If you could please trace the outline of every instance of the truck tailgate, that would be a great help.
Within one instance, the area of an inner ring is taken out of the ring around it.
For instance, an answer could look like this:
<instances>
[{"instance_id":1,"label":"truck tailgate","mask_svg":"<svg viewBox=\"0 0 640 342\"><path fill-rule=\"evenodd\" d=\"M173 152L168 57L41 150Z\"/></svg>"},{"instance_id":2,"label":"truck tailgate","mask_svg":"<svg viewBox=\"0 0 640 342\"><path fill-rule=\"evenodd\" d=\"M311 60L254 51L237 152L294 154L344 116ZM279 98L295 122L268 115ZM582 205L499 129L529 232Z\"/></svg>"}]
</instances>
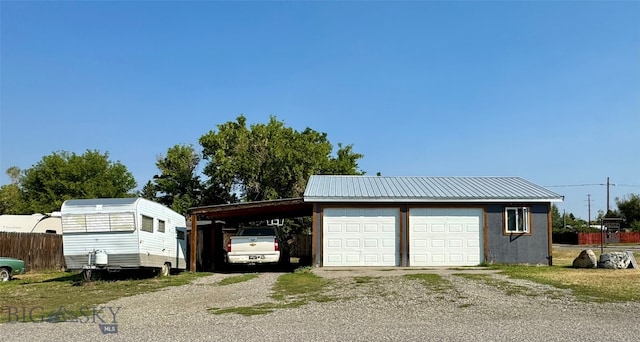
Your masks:
<instances>
[{"instance_id":1,"label":"truck tailgate","mask_svg":"<svg viewBox=\"0 0 640 342\"><path fill-rule=\"evenodd\" d=\"M231 251L234 253L241 253L245 252L249 253L272 252L275 250L274 242L275 240L275 236L259 236L251 237L235 236L230 238L231 240Z\"/></svg>"}]
</instances>

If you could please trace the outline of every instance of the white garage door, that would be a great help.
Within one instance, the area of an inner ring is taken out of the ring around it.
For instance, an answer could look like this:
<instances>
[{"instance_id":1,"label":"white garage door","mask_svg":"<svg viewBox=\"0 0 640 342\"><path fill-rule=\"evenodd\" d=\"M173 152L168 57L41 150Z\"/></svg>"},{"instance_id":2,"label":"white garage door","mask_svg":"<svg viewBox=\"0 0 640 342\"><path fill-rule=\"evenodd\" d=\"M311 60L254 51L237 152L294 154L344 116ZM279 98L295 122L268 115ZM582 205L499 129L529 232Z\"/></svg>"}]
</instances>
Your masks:
<instances>
[{"instance_id":1,"label":"white garage door","mask_svg":"<svg viewBox=\"0 0 640 342\"><path fill-rule=\"evenodd\" d=\"M323 266L399 266L399 210L395 208L369 208L365 209L355 208L325 208L323 218Z\"/></svg>"},{"instance_id":2,"label":"white garage door","mask_svg":"<svg viewBox=\"0 0 640 342\"><path fill-rule=\"evenodd\" d=\"M431 208L416 208L410 209L409 222L409 243L410 266L472 266L480 264L483 259L483 251L481 247L482 235L482 224L483 210L468 208L449 208L445 209Z\"/></svg>"}]
</instances>

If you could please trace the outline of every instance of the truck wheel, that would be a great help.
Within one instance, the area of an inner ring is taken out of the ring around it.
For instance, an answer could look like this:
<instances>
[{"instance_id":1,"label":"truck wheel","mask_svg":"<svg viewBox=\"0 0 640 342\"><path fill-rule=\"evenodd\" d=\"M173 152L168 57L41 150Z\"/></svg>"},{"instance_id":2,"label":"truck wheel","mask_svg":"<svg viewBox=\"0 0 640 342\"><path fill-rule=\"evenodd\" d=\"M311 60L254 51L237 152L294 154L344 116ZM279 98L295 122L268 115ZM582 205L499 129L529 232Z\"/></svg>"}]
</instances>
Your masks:
<instances>
[{"instance_id":1,"label":"truck wheel","mask_svg":"<svg viewBox=\"0 0 640 342\"><path fill-rule=\"evenodd\" d=\"M92 270L90 269L84 269L82 272L82 277L84 281L89 282L91 281L92 275Z\"/></svg>"},{"instance_id":2,"label":"truck wheel","mask_svg":"<svg viewBox=\"0 0 640 342\"><path fill-rule=\"evenodd\" d=\"M11 278L11 273L8 268L2 267L4 268L0 268L0 281L4 282L10 280Z\"/></svg>"},{"instance_id":3,"label":"truck wheel","mask_svg":"<svg viewBox=\"0 0 640 342\"><path fill-rule=\"evenodd\" d=\"M160 273L161 276L166 277L164 276L169 276L171 267L169 263L164 263L162 267Z\"/></svg>"}]
</instances>

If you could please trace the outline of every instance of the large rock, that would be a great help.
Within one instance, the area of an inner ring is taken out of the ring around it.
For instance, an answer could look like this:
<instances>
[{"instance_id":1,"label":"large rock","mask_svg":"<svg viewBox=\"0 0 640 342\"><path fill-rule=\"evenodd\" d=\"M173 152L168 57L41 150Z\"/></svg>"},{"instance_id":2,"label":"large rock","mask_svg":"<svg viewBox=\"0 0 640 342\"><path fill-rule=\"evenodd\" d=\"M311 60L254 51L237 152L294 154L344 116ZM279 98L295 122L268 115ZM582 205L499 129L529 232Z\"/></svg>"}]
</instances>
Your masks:
<instances>
[{"instance_id":1,"label":"large rock","mask_svg":"<svg viewBox=\"0 0 640 342\"><path fill-rule=\"evenodd\" d=\"M588 249L587 250L583 250L580 254L573 262L573 267L576 268L596 268L597 266L597 258L595 254L592 250Z\"/></svg>"},{"instance_id":2,"label":"large rock","mask_svg":"<svg viewBox=\"0 0 640 342\"><path fill-rule=\"evenodd\" d=\"M625 269L629 267L631 260L628 254L624 252L610 252L601 254L600 259L598 263L598 268L615 269Z\"/></svg>"}]
</instances>

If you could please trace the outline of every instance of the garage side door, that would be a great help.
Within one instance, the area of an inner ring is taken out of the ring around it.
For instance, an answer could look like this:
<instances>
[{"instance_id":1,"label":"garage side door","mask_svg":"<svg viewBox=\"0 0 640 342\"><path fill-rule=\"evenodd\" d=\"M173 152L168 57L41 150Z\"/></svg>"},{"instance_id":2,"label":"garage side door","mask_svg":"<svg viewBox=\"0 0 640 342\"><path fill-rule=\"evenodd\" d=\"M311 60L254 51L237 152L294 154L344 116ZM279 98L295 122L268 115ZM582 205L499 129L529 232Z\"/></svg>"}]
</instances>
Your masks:
<instances>
[{"instance_id":1,"label":"garage side door","mask_svg":"<svg viewBox=\"0 0 640 342\"><path fill-rule=\"evenodd\" d=\"M410 210L409 221L409 244L410 266L471 266L478 265L483 259L481 244L482 238L482 224L483 210L470 208L449 208L445 209L431 208L415 208Z\"/></svg>"},{"instance_id":2,"label":"garage side door","mask_svg":"<svg viewBox=\"0 0 640 342\"><path fill-rule=\"evenodd\" d=\"M325 208L323 216L323 266L399 266L399 210L395 208Z\"/></svg>"}]
</instances>

